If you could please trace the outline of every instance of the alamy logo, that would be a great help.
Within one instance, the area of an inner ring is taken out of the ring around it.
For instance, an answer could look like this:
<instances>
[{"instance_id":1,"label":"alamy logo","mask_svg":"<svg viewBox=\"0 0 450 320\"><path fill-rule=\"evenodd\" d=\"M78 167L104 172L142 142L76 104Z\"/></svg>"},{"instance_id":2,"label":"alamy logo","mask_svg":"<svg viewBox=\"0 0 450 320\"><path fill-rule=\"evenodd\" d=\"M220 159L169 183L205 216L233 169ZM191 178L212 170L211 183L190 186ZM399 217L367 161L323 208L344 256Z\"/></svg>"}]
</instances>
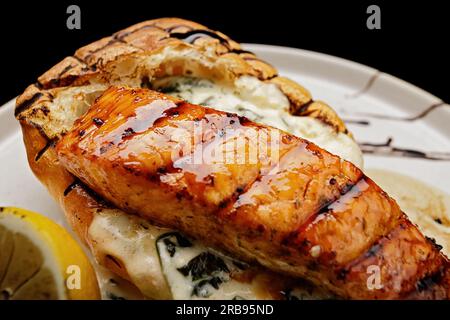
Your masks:
<instances>
[{"instance_id":1,"label":"alamy logo","mask_svg":"<svg viewBox=\"0 0 450 320\"><path fill-rule=\"evenodd\" d=\"M68 5L66 12L69 16L66 21L66 25L69 30L75 30L73 29L80 30L81 28L81 10L79 6L77 5L70 5L69 7Z\"/></svg>"},{"instance_id":2,"label":"alamy logo","mask_svg":"<svg viewBox=\"0 0 450 320\"><path fill-rule=\"evenodd\" d=\"M379 6L377 5L371 5L367 8L366 13L371 15L367 18L366 26L367 25L368 30L381 29L381 10Z\"/></svg>"},{"instance_id":3,"label":"alamy logo","mask_svg":"<svg viewBox=\"0 0 450 320\"><path fill-rule=\"evenodd\" d=\"M366 283L367 287L370 291L375 290L379 290L383 288L384 287L381 282L381 271L379 266L375 265L369 265L366 272L369 276Z\"/></svg>"},{"instance_id":4,"label":"alamy logo","mask_svg":"<svg viewBox=\"0 0 450 320\"><path fill-rule=\"evenodd\" d=\"M66 285L67 289L72 290L77 290L81 289L81 270L79 266L77 265L69 265L66 270L66 274L68 274L67 280L66 281Z\"/></svg>"}]
</instances>

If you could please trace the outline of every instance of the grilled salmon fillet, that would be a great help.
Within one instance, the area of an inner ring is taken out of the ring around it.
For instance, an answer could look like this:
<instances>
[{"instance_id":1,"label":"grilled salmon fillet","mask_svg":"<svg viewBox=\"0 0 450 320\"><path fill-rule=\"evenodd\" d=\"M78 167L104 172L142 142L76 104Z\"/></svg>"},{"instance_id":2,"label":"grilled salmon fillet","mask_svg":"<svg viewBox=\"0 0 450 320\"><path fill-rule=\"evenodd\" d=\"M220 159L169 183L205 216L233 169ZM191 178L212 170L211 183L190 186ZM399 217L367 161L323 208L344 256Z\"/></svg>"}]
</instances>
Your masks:
<instances>
[{"instance_id":1,"label":"grilled salmon fillet","mask_svg":"<svg viewBox=\"0 0 450 320\"><path fill-rule=\"evenodd\" d=\"M275 271L307 279L345 298L358 299L394 299L415 298L446 299L450 297L450 275L448 259L440 252L440 247L431 239L424 237L389 196L355 166L305 140L274 128L254 123L243 117L188 103L151 90L111 87L99 97L86 113L76 121L73 127L55 146L61 164L103 198L129 213L139 215L156 224L173 228L244 261L260 264Z\"/></svg>"}]
</instances>

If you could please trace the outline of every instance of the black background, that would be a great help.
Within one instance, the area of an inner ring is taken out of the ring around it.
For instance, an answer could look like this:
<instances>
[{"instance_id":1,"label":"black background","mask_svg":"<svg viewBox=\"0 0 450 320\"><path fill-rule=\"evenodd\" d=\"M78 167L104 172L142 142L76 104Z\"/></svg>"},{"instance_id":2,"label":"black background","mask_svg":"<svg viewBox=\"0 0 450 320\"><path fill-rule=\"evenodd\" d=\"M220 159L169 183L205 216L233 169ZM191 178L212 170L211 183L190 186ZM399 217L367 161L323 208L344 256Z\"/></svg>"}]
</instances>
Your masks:
<instances>
[{"instance_id":1,"label":"black background","mask_svg":"<svg viewBox=\"0 0 450 320\"><path fill-rule=\"evenodd\" d=\"M27 315L31 318L60 319L96 319L100 320L107 319L133 320L142 318L146 320L162 319L219 319L223 320L238 319L278 320L327 319L378 319L411 319L448 318L449 301L356 301L332 300L300 301L251 301L239 300L235 301L199 300L178 301L174 300L121 301L117 300L100 301L15 301L0 301L1 314L14 314L16 318L23 319ZM232 305L259 305L270 304L273 308L273 313L269 315L253 315L233 314L221 315L222 305ZM206 318L201 315L192 316L187 315L177 316L177 308L184 306L192 307L198 306L219 310L215 313L211 312Z\"/></svg>"},{"instance_id":2,"label":"black background","mask_svg":"<svg viewBox=\"0 0 450 320\"><path fill-rule=\"evenodd\" d=\"M444 2L430 1L323 1L305 0L284 1L276 0L247 2L243 1L184 1L179 3L172 0L121 1L89 1L77 0L29 1L9 0L0 2L1 61L2 81L0 92L0 103L5 102L20 93L43 72L79 47L137 22L162 16L177 16L197 21L227 34L237 41L282 45L318 51L342 57L368 65L401 78L421 87L448 102L449 98L448 81L449 66L448 47L450 11L445 10ZM150 319L156 318L158 313L164 313L164 319L174 318L175 309L181 302L148 301L144 303L132 302L57 302L49 303L24 301L1 305L2 314L9 310L15 314L28 311L34 315L65 317L70 314L79 318L86 316L85 308L90 307L89 317L125 319L142 315ZM314 313L315 317L322 315L334 316L345 313L346 317L362 318L369 314L380 319L396 310L401 311L403 319L413 315L440 317L439 313L450 305L433 302L385 302L381 305L370 302L349 302L317 301L278 305L277 312L284 313L283 319L308 317L308 313ZM71 30L66 29L66 7L71 4L79 4L82 11L82 30ZM366 28L366 7L371 4L379 4L382 12L382 29L371 31Z\"/></svg>"},{"instance_id":3,"label":"black background","mask_svg":"<svg viewBox=\"0 0 450 320\"><path fill-rule=\"evenodd\" d=\"M140 21L165 16L176 16L194 20L208 26L212 29L220 30L239 42L263 43L295 47L322 52L342 57L365 64L396 76L423 88L444 100L449 101L448 79L449 67L448 47L450 11L445 10L444 2L428 1L369 1L282 1L278 0L264 1L174 1L170 0L146 1L86 1L82 0L60 1L12 1L7 4L0 2L1 10L0 29L2 33L1 39L2 83L0 94L0 103L5 102L20 93L42 73L66 56L71 54L79 47ZM374 3L381 7L382 30L368 30L366 26L367 6ZM66 25L66 7L71 4L78 4L81 8L81 30L67 30Z\"/></svg>"}]
</instances>

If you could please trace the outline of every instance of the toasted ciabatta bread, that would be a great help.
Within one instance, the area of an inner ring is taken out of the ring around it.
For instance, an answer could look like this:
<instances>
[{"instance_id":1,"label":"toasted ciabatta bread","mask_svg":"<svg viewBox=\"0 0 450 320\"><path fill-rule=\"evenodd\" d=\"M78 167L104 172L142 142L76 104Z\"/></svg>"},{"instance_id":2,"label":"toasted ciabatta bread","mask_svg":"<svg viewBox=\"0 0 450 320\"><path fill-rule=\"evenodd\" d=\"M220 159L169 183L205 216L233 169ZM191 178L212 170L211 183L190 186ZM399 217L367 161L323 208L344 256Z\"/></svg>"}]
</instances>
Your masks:
<instances>
[{"instance_id":1,"label":"toasted ciabatta bread","mask_svg":"<svg viewBox=\"0 0 450 320\"><path fill-rule=\"evenodd\" d=\"M16 116L21 124L30 167L62 207L70 224L83 241L89 246L99 262L121 276L132 281L147 296L153 298L172 298L176 296L168 284L153 246L144 251L139 249L143 240L153 241L168 231L148 224L141 219L129 215L107 203L59 164L54 147L61 137L71 129L76 119L83 115L96 98L111 85L125 85L133 87L162 88L158 81L174 77L184 77L204 79L235 89L239 85L239 90L247 90L243 96L253 103L261 100L261 91L267 91L263 104L271 104L270 97L281 95L283 104L276 101L273 105L282 105L293 115L292 119L307 119L324 126L333 141L341 140L353 150L357 148L345 126L333 110L323 103L312 99L308 91L294 82L279 76L274 68L251 53L243 50L238 44L219 32L212 31L196 23L179 19L167 18L143 22L79 49L74 56L68 57L46 72L17 99ZM257 269L268 285L260 287L259 292L267 292L261 297L280 298L279 292L286 289L280 283L293 282L290 278L271 274ZM342 155L356 164L360 158ZM304 129L304 137L308 138L309 131ZM252 85L249 90L247 82L250 78ZM127 245L127 251L121 249Z\"/></svg>"}]
</instances>

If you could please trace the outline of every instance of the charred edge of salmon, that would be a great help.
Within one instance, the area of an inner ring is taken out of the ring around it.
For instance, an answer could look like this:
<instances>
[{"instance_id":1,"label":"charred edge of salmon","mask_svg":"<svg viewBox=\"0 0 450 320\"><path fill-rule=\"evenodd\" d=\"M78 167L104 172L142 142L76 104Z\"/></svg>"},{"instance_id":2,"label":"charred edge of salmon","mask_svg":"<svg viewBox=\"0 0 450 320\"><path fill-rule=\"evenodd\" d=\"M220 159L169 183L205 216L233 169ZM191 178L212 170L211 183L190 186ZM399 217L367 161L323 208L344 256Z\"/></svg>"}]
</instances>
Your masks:
<instances>
[{"instance_id":1,"label":"charred edge of salmon","mask_svg":"<svg viewBox=\"0 0 450 320\"><path fill-rule=\"evenodd\" d=\"M419 269L408 278L404 277L393 279L392 282L383 283L383 288L379 288L378 293L374 290L374 296L382 297L388 295L385 291L385 287L394 292L391 296L397 299L448 299L450 296L450 272L448 259L438 249L436 252L436 246L424 237L417 228L417 227L410 222L404 213L396 226L390 230L387 234L382 236L376 241L361 255L343 267L335 270L336 279L341 285L345 285L345 281L352 281L349 278L362 271L365 271L367 267L373 265L383 267L382 262L389 261L389 257L384 251L385 247L389 245L391 241L404 241L410 249L414 248L414 244L410 242L411 239L402 239L402 232L410 232L415 233L419 236L414 240L420 242L416 245L422 245L428 247L429 253L426 260L415 259L412 263ZM401 290L395 290L395 281L401 284Z\"/></svg>"},{"instance_id":2,"label":"charred edge of salmon","mask_svg":"<svg viewBox=\"0 0 450 320\"><path fill-rule=\"evenodd\" d=\"M403 291L398 293L398 297L411 297L418 293L422 296L436 296L440 298L448 299L450 295L450 276L445 277L444 275L450 273L448 259L439 251L442 247L438 245L433 241L423 236L417 229L407 218L403 212L399 211L401 214L394 226L382 234L360 255L349 262L344 266L338 266L334 272L336 281L343 284L352 268L379 254L383 254L383 245L392 238L399 229L405 229L412 228L418 232L420 236L417 240L422 244L428 246L431 253L425 262L417 260L413 262L419 269L417 273L410 279L402 279L413 283ZM330 207L356 187L360 181L367 180L371 184L377 185L366 176L362 174L357 182L348 184L343 187L340 196L330 199L305 222L296 230L287 235L282 241L281 245L286 246L293 245L302 250L309 246L308 239L298 242L299 238L303 233L316 219L321 214L333 212ZM389 202L395 203L385 192L380 189L383 196L387 197ZM361 197L365 191L358 191L358 195L354 199ZM319 266L316 261L314 269ZM380 259L388 258L382 256Z\"/></svg>"}]
</instances>

